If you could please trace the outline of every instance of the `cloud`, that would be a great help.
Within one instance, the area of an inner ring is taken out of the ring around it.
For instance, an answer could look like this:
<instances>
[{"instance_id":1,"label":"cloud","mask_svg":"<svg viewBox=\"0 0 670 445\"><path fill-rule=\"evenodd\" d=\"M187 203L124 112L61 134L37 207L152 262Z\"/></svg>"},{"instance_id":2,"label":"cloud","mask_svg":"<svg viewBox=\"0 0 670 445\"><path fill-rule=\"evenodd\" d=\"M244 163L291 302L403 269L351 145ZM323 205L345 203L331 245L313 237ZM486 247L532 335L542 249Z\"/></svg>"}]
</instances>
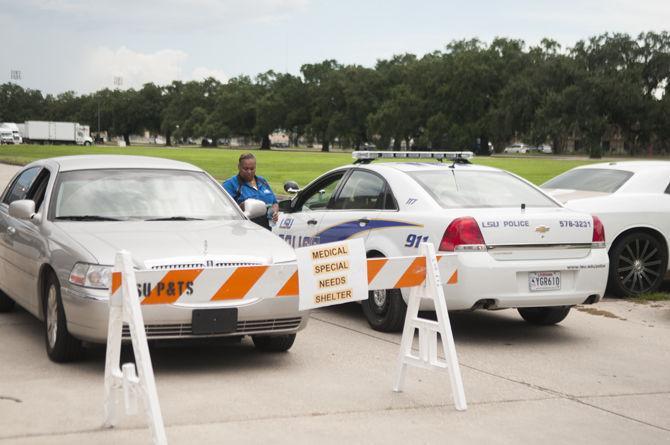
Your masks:
<instances>
[{"instance_id":1,"label":"cloud","mask_svg":"<svg viewBox=\"0 0 670 445\"><path fill-rule=\"evenodd\" d=\"M92 50L83 62L82 76L80 83L82 90L91 91L107 87L111 88L120 86L114 83L115 78L120 78L122 83L121 89L141 87L144 83L151 82L162 84L168 83L173 80L182 78L182 66L189 56L182 51L167 49L150 54L136 52L126 47L121 47L115 50L105 47L99 47Z\"/></svg>"},{"instance_id":2,"label":"cloud","mask_svg":"<svg viewBox=\"0 0 670 445\"><path fill-rule=\"evenodd\" d=\"M151 82L160 85L168 84L175 80L202 80L210 76L223 82L229 78L222 70L201 66L187 73L185 66L189 56L183 51L171 49L165 49L152 53L141 53L123 46L116 49L100 47L94 49L84 58L85 62L79 73L78 83L81 87L81 92L90 92L105 88L136 89L141 88L143 84ZM121 85L116 84L114 79L120 79Z\"/></svg>"}]
</instances>

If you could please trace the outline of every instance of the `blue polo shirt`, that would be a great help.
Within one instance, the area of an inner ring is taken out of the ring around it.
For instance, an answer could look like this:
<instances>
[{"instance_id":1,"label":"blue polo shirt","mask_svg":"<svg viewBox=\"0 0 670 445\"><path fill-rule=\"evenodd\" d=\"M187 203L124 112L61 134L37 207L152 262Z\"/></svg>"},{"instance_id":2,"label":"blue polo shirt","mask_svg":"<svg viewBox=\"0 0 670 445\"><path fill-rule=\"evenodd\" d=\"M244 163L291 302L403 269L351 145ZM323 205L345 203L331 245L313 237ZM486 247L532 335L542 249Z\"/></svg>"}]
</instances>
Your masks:
<instances>
[{"instance_id":1,"label":"blue polo shirt","mask_svg":"<svg viewBox=\"0 0 670 445\"><path fill-rule=\"evenodd\" d=\"M260 200L269 205L277 203L277 200L267 181L262 177L256 175L256 181L257 189L253 188L249 183L244 182L240 188L239 180L240 181L239 175L235 175L227 180L222 184L224 188L233 199L239 204L250 198Z\"/></svg>"}]
</instances>

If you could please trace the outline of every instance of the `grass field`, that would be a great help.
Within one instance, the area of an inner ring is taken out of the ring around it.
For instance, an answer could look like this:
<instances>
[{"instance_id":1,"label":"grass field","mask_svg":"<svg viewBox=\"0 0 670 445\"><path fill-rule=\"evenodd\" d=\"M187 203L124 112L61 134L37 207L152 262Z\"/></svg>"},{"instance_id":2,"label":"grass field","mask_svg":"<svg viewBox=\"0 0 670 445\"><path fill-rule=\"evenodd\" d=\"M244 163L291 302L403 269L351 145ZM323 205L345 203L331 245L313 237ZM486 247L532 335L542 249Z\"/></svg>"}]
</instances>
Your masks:
<instances>
[{"instance_id":1,"label":"grass field","mask_svg":"<svg viewBox=\"0 0 670 445\"><path fill-rule=\"evenodd\" d=\"M38 159L59 156L89 154L127 154L168 158L191 163L204 169L217 179L222 180L237 173L236 167L238 158L242 150L235 149L142 147L138 146L128 147L98 146L86 147L70 146L6 145L0 147L0 162L22 165ZM339 152L331 153L296 151L267 151L253 150L258 160L258 173L266 178L276 192L283 193L283 183L288 180L294 180L303 186L322 173L335 167L352 163L351 154ZM539 184L569 169L589 162L584 160L558 160L530 155L527 159L486 157L475 158L475 163L501 168L514 172L534 183Z\"/></svg>"}]
</instances>

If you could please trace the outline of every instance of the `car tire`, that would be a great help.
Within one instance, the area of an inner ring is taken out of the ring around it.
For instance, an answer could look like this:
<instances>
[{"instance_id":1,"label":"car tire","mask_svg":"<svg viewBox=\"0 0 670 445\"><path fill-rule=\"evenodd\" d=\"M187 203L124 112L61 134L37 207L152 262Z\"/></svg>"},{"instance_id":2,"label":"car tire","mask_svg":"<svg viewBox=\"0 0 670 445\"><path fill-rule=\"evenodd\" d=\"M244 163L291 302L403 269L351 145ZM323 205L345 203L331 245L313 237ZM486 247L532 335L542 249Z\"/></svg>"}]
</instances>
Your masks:
<instances>
[{"instance_id":1,"label":"car tire","mask_svg":"<svg viewBox=\"0 0 670 445\"><path fill-rule=\"evenodd\" d=\"M564 320L570 312L571 306L555 306L551 307L541 307L519 308L517 309L522 318L527 322L536 325L547 326L556 324Z\"/></svg>"},{"instance_id":2,"label":"car tire","mask_svg":"<svg viewBox=\"0 0 670 445\"><path fill-rule=\"evenodd\" d=\"M259 335L251 336L255 347L260 350L266 352L286 352L291 348L296 338L296 334L286 334L288 335L267 336Z\"/></svg>"},{"instance_id":3,"label":"car tire","mask_svg":"<svg viewBox=\"0 0 670 445\"><path fill-rule=\"evenodd\" d=\"M44 318L45 332L45 340L48 357L55 362L62 363L76 360L81 357L83 350L81 341L75 338L68 332L66 319L61 297L61 288L58 280L52 272L46 277L43 295Z\"/></svg>"},{"instance_id":4,"label":"car tire","mask_svg":"<svg viewBox=\"0 0 670 445\"><path fill-rule=\"evenodd\" d=\"M386 290L375 290L369 291L369 296L367 300L362 301L362 306L363 312L369 324L374 330L384 332L398 332L402 330L404 324L407 306L403 299L400 289L388 289Z\"/></svg>"},{"instance_id":5,"label":"car tire","mask_svg":"<svg viewBox=\"0 0 670 445\"><path fill-rule=\"evenodd\" d=\"M0 289L0 313L9 312L12 310L15 304L14 300L13 300L6 294L2 291Z\"/></svg>"},{"instance_id":6,"label":"car tire","mask_svg":"<svg viewBox=\"0 0 670 445\"><path fill-rule=\"evenodd\" d=\"M656 237L644 232L633 232L616 241L609 251L610 264L608 280L608 289L618 297L628 297L650 292L656 292L664 280L668 262L668 253L666 247Z\"/></svg>"}]
</instances>

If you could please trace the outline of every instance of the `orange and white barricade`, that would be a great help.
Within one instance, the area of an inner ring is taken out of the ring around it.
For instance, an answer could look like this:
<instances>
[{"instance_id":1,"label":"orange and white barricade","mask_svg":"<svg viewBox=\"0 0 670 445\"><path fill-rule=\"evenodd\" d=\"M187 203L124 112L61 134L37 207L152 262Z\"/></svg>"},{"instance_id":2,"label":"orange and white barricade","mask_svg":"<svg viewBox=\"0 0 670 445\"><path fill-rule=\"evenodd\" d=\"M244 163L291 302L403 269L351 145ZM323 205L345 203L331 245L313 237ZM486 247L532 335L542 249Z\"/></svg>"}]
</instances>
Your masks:
<instances>
[{"instance_id":1,"label":"orange and white barricade","mask_svg":"<svg viewBox=\"0 0 670 445\"><path fill-rule=\"evenodd\" d=\"M154 443L162 444L167 442L158 399L141 309L142 305L203 302L225 300L294 297L300 294L298 264L294 263L285 264L193 269L133 271L130 253L124 251L117 253L112 279L105 373L105 425L111 427L118 423L120 401L123 395L126 414L137 414L137 401L141 401L151 430ZM465 410L467 406L444 294L441 277L449 277L446 284L455 284L458 279L454 254L436 256L432 244L422 242L419 256L367 259L367 290L411 288L393 391L402 391L407 366L448 370L456 409ZM128 363L119 368L123 322L128 324L137 367ZM433 300L437 317L435 321L418 317L420 302L424 298ZM418 355L413 354L412 345L416 330L418 333ZM442 343L444 359L438 359L438 333Z\"/></svg>"}]
</instances>

